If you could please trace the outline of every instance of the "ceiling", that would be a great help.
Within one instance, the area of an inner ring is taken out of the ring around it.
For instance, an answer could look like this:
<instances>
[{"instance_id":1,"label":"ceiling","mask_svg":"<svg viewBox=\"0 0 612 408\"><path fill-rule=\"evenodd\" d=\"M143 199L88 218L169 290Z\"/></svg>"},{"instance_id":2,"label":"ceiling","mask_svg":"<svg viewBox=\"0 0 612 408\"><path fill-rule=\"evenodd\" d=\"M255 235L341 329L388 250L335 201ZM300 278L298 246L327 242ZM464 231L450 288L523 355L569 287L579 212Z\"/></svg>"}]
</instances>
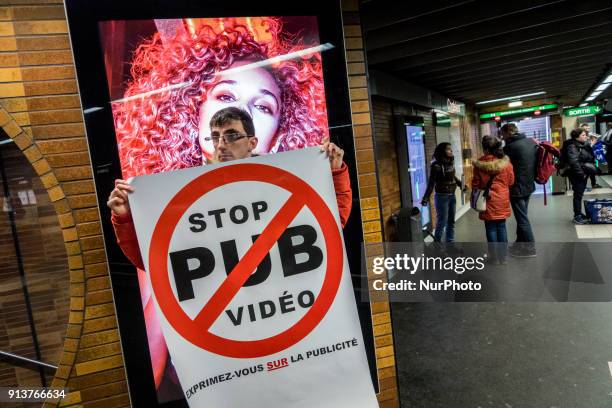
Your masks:
<instances>
[{"instance_id":1,"label":"ceiling","mask_svg":"<svg viewBox=\"0 0 612 408\"><path fill-rule=\"evenodd\" d=\"M369 69L382 71L468 103L542 91L546 92L545 99L571 104L579 103L585 95L612 67L612 0L565 0L459 1L430 0L426 1L364 0L360 7ZM612 96L612 86L597 98Z\"/></svg>"}]
</instances>

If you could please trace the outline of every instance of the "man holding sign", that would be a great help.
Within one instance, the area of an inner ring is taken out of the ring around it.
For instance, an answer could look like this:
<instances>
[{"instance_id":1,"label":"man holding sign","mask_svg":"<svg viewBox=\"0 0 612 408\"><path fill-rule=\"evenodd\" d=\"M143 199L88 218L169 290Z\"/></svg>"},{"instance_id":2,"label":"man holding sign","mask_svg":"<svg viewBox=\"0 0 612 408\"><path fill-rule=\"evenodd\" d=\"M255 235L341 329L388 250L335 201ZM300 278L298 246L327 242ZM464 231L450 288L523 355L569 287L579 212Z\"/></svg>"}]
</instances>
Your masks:
<instances>
[{"instance_id":1,"label":"man holding sign","mask_svg":"<svg viewBox=\"0 0 612 408\"><path fill-rule=\"evenodd\" d=\"M211 136L205 139L210 139L215 147L215 155L220 162L226 162L251 157L257 143L253 122L249 114L238 108L230 107L219 111L212 117L210 122ZM130 261L138 268L143 269L143 265L134 230L128 198L128 194L135 190L125 180L117 179L114 188L109 197L107 204L112 212L112 221L119 245ZM326 138L320 150L328 155L333 177L335 190L342 226L344 226L350 214L352 202L352 194L347 166L343 162L344 151Z\"/></svg>"},{"instance_id":2,"label":"man holding sign","mask_svg":"<svg viewBox=\"0 0 612 408\"><path fill-rule=\"evenodd\" d=\"M351 383L363 386L363 395L354 395L360 406L369 407L375 404L353 298L346 258L336 222L325 201L307 184L289 173L267 165L237 164L245 171L241 173L221 167L200 176L174 195L164 211L148 217L141 214L149 210L140 204L134 218L140 236L151 237L150 242L142 242L139 249L128 199L135 188L119 179L108 201L118 242L128 258L141 270L147 265L156 302L151 301L150 286L142 285L148 331L157 386L166 363L167 351L154 311L162 311L162 324L174 362L177 367L183 390L191 407L219 401L213 386L222 391L218 383L242 378L246 387L266 387L266 378L257 380L257 373L293 366L297 369L318 363L328 354L339 360L329 363L362 372ZM249 158L257 143L250 115L236 108L227 108L214 115L210 124L215 153L220 163ZM347 167L342 161L343 151L328 141L320 148L329 159L340 221L343 227L350 212L352 198ZM190 213L184 209L225 201L224 197L244 195L245 187L234 191L226 187L232 183L247 186L254 181L279 187L293 194L280 209L272 189L268 195L254 189L252 202ZM292 287L273 281L279 276L291 279L309 271L322 272L325 276L322 282L310 283L311 288L321 284L319 294L294 278L293 296L286 291L276 294L277 299L261 298L262 292L257 292L259 303L243 295L244 289L261 289L258 285L264 283L291 291ZM198 233L215 228L219 237L231 231L240 235L254 233L252 246L240 260L238 238L197 246ZM328 397L344 393L348 388L339 386L317 396L309 395L298 398L305 390L286 391L297 398L294 404L288 402L285 406L320 406L323 397L332 407L338 404ZM186 353L186 346L199 346L201 359L215 375L202 377L196 364L191 370L191 353ZM200 282L206 277L212 278L215 264L224 264L228 277L203 290ZM351 328L337 334L349 334L349 339L333 338L329 329L321 336L321 321L327 316L326 324L334 329ZM250 358L251 366L238 365L229 370L228 358ZM280 333L267 333L274 324L267 324L275 314L281 328L288 328ZM190 233L189 239L173 238L182 223ZM293 326L286 323L292 314L301 318ZM353 353L356 360L348 363L341 357L344 349L346 359ZM311 366L311 375L329 367ZM296 381L286 368L284 380ZM279 257L282 268L270 270ZM220 244L221 257L210 248ZM264 399L268 403L277 402L272 394ZM303 225L288 226L293 221L299 218ZM244 229L244 223L254 223L252 230ZM267 228L257 231L257 221ZM235 395L235 403L247 397ZM199 298L208 300L192 307ZM343 318L341 323L330 323L335 318ZM229 334L235 327L241 335ZM313 216L305 215L302 208L309 210ZM149 225L157 218L155 230ZM310 341L299 343L307 335ZM143 262L140 249L147 256ZM205 195L214 199L199 200ZM271 248L275 243L279 254ZM271 356L281 351L287 354ZM181 207L181 213L172 210ZM309 216L313 222L304 222ZM259 327L249 328L255 322Z\"/></svg>"}]
</instances>

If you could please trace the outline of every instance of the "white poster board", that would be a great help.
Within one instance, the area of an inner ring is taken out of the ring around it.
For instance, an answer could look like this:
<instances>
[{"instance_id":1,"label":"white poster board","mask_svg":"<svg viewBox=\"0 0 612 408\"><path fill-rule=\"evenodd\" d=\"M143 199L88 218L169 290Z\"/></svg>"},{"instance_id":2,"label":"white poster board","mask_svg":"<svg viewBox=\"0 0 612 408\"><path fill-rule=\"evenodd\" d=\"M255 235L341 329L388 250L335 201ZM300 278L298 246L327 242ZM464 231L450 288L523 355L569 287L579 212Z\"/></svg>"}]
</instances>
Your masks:
<instances>
[{"instance_id":1,"label":"white poster board","mask_svg":"<svg viewBox=\"0 0 612 408\"><path fill-rule=\"evenodd\" d=\"M172 361L190 407L378 407L370 377L341 230L335 194L328 159L316 148L134 178L131 183L136 190L129 198L141 252Z\"/></svg>"}]
</instances>

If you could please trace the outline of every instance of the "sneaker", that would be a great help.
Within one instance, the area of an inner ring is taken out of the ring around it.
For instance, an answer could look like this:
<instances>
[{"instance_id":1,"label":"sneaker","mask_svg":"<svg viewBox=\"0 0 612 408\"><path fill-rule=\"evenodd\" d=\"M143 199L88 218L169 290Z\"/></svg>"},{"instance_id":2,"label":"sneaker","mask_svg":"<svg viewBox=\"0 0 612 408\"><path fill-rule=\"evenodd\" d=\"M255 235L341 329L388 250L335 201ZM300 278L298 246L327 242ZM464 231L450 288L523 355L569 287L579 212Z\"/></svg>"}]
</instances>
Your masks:
<instances>
[{"instance_id":1,"label":"sneaker","mask_svg":"<svg viewBox=\"0 0 612 408\"><path fill-rule=\"evenodd\" d=\"M536 257L537 255L535 248L527 248L516 245L513 246L509 248L509 252L510 256L517 258L529 258Z\"/></svg>"},{"instance_id":2,"label":"sneaker","mask_svg":"<svg viewBox=\"0 0 612 408\"><path fill-rule=\"evenodd\" d=\"M584 215L582 214L578 214L573 218L573 222L576 224L581 224L579 225L587 224L590 222L588 218Z\"/></svg>"},{"instance_id":3,"label":"sneaker","mask_svg":"<svg viewBox=\"0 0 612 408\"><path fill-rule=\"evenodd\" d=\"M595 183L592 187L593 189L597 189L602 188L602 186L596 183L596 185Z\"/></svg>"}]
</instances>

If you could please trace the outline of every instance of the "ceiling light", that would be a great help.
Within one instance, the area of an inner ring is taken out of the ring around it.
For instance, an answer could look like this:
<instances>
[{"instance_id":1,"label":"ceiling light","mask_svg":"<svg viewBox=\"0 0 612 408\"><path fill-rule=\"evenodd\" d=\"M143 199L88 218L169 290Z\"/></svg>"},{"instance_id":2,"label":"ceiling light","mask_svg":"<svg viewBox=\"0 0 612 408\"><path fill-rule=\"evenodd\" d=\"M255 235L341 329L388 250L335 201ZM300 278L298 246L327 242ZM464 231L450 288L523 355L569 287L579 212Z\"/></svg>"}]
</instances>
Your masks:
<instances>
[{"instance_id":1,"label":"ceiling light","mask_svg":"<svg viewBox=\"0 0 612 408\"><path fill-rule=\"evenodd\" d=\"M84 115L85 114L89 114L94 112L99 111L103 109L102 107L94 107L83 110Z\"/></svg>"},{"instance_id":2,"label":"ceiling light","mask_svg":"<svg viewBox=\"0 0 612 408\"><path fill-rule=\"evenodd\" d=\"M595 91L602 91L609 87L610 85L610 83L606 84L602 84L595 89Z\"/></svg>"},{"instance_id":3,"label":"ceiling light","mask_svg":"<svg viewBox=\"0 0 612 408\"><path fill-rule=\"evenodd\" d=\"M538 92L520 95L502 98L496 99L477 102L476 103L477 105L505 101L509 100L513 100L531 96L541 95L547 93L543 91L539 92Z\"/></svg>"},{"instance_id":4,"label":"ceiling light","mask_svg":"<svg viewBox=\"0 0 612 408\"><path fill-rule=\"evenodd\" d=\"M603 92L601 91L594 91L596 92L592 92L590 96L593 97L595 97L601 94Z\"/></svg>"},{"instance_id":5,"label":"ceiling light","mask_svg":"<svg viewBox=\"0 0 612 408\"><path fill-rule=\"evenodd\" d=\"M612 83L612 74L611 74L602 82L605 83Z\"/></svg>"},{"instance_id":6,"label":"ceiling light","mask_svg":"<svg viewBox=\"0 0 612 408\"><path fill-rule=\"evenodd\" d=\"M513 101L508 103L508 107L512 108L514 107L518 107L523 105L523 102L521 101Z\"/></svg>"},{"instance_id":7,"label":"ceiling light","mask_svg":"<svg viewBox=\"0 0 612 408\"><path fill-rule=\"evenodd\" d=\"M588 105L588 103L583 103L579 105L579 107L583 107Z\"/></svg>"},{"instance_id":8,"label":"ceiling light","mask_svg":"<svg viewBox=\"0 0 612 408\"><path fill-rule=\"evenodd\" d=\"M227 75L250 70L262 67L271 66L283 61L292 59L325 51L326 51L335 47L329 43L325 43L317 46L276 56L271 58L242 65L217 72L216 75L219 77ZM180 83L174 84L157 89L115 100L111 103L122 103L130 101L130 100L139 99L178 88L184 87L190 85L190 82L186 81Z\"/></svg>"},{"instance_id":9,"label":"ceiling light","mask_svg":"<svg viewBox=\"0 0 612 408\"><path fill-rule=\"evenodd\" d=\"M591 101L595 99L595 97L593 96L589 96L591 97L586 98L585 101Z\"/></svg>"}]
</instances>

